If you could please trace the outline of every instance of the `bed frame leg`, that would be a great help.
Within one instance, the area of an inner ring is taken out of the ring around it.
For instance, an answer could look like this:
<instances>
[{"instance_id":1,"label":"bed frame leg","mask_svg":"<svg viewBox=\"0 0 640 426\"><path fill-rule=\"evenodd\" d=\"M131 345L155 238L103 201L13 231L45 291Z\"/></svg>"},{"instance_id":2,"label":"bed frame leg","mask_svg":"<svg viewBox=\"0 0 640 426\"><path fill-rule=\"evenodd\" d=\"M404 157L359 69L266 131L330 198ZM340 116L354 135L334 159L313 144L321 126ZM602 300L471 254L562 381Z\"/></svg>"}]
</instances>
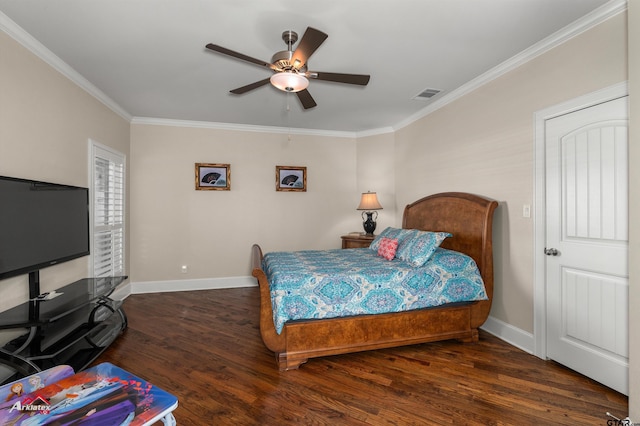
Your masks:
<instances>
[{"instance_id":1,"label":"bed frame leg","mask_svg":"<svg viewBox=\"0 0 640 426\"><path fill-rule=\"evenodd\" d=\"M276 353L275 356L279 369L279 371L283 371L294 370L298 369L300 366L308 361L308 358L298 359L293 360L288 357L286 353Z\"/></svg>"},{"instance_id":2,"label":"bed frame leg","mask_svg":"<svg viewBox=\"0 0 640 426\"><path fill-rule=\"evenodd\" d=\"M471 332L471 336L469 337L457 339L459 341L465 343L477 343L479 340L479 333L478 329L472 329Z\"/></svg>"}]
</instances>

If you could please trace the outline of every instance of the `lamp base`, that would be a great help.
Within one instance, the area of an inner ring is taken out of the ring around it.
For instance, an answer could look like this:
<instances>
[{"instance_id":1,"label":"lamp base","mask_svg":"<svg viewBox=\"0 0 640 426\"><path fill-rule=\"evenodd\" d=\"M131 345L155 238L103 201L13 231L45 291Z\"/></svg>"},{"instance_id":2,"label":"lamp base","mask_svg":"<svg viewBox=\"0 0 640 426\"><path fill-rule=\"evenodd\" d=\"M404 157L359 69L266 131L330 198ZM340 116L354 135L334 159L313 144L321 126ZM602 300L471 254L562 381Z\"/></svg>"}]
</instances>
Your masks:
<instances>
[{"instance_id":1,"label":"lamp base","mask_svg":"<svg viewBox=\"0 0 640 426\"><path fill-rule=\"evenodd\" d=\"M377 212L363 212L362 216L364 220L364 216L366 213L366 218L363 223L363 227L367 235L373 235L374 232L376 228L376 223L373 217L373 213L376 213L376 219L377 217Z\"/></svg>"}]
</instances>

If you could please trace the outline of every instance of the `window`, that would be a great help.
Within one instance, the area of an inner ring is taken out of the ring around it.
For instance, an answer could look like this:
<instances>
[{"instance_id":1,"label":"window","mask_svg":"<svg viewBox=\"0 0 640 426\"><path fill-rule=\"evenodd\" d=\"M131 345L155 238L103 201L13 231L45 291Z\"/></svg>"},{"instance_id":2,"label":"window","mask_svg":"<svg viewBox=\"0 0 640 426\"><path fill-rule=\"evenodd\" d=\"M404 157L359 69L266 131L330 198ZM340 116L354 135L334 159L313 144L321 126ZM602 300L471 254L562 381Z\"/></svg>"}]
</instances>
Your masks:
<instances>
[{"instance_id":1,"label":"window","mask_svg":"<svg viewBox=\"0 0 640 426\"><path fill-rule=\"evenodd\" d=\"M125 182L125 155L90 140L91 196L92 240L92 277L100 277L124 275L125 268L124 261L124 244L125 196L124 192Z\"/></svg>"}]
</instances>

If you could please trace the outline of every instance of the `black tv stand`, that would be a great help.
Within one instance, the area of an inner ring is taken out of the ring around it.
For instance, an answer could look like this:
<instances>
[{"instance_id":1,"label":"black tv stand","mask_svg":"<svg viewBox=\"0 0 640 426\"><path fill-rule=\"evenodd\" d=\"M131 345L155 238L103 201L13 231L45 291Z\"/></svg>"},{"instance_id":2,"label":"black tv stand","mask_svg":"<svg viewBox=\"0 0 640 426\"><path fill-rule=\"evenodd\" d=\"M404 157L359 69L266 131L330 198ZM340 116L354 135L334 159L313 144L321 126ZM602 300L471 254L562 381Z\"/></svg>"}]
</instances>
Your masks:
<instances>
[{"instance_id":1,"label":"black tv stand","mask_svg":"<svg viewBox=\"0 0 640 426\"><path fill-rule=\"evenodd\" d=\"M29 280L29 299L32 300L36 298L40 293L40 284L39 271L33 271L28 274Z\"/></svg>"},{"instance_id":2,"label":"black tv stand","mask_svg":"<svg viewBox=\"0 0 640 426\"><path fill-rule=\"evenodd\" d=\"M0 313L0 330L27 328L27 333L13 340L0 349L0 362L16 373L0 380L4 383L62 364L71 365L76 372L84 369L104 351L127 327L127 319L122 307L122 302L109 297L116 287L128 277L86 278L67 285L47 295L40 295L39 272L31 272L29 276L30 301Z\"/></svg>"}]
</instances>

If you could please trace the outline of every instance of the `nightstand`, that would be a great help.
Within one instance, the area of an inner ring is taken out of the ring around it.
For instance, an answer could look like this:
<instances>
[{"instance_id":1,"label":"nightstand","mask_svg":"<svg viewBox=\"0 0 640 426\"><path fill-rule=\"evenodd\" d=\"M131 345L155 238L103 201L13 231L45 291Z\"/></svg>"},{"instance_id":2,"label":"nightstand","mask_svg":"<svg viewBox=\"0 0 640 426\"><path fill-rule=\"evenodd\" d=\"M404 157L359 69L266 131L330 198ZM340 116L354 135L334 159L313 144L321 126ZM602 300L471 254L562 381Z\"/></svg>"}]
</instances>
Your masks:
<instances>
[{"instance_id":1,"label":"nightstand","mask_svg":"<svg viewBox=\"0 0 640 426\"><path fill-rule=\"evenodd\" d=\"M375 235L357 234L350 234L341 236L342 240L342 249L355 248L367 248L375 238Z\"/></svg>"}]
</instances>

